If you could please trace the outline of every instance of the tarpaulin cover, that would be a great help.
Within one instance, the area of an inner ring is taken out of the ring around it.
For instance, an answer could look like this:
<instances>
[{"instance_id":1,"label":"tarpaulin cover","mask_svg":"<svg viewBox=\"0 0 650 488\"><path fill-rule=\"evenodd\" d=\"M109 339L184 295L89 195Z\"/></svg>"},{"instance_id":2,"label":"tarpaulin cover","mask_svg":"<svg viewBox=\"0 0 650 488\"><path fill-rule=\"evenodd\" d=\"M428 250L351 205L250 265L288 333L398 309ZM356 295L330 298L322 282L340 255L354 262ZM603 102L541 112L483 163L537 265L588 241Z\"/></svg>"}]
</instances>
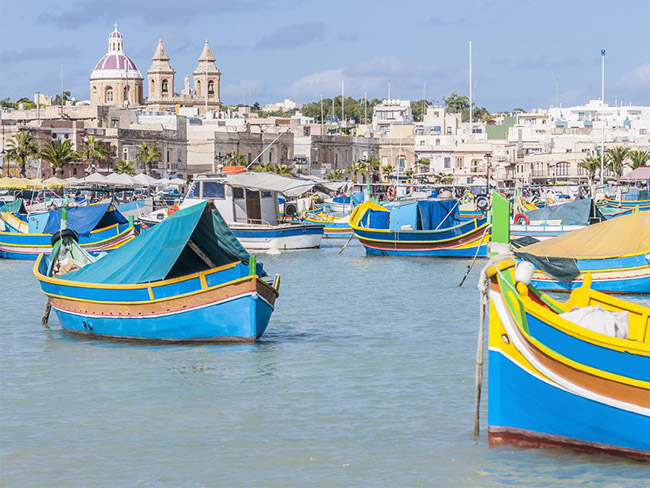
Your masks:
<instances>
[{"instance_id":1,"label":"tarpaulin cover","mask_svg":"<svg viewBox=\"0 0 650 488\"><path fill-rule=\"evenodd\" d=\"M374 229L388 229L390 221L390 213L385 211L375 210L370 210L368 213L368 227Z\"/></svg>"},{"instance_id":2,"label":"tarpaulin cover","mask_svg":"<svg viewBox=\"0 0 650 488\"><path fill-rule=\"evenodd\" d=\"M537 256L575 258L601 258L643 253L650 253L650 212L637 212L599 223L518 249L517 254L525 253Z\"/></svg>"},{"instance_id":3,"label":"tarpaulin cover","mask_svg":"<svg viewBox=\"0 0 650 488\"><path fill-rule=\"evenodd\" d=\"M27 213L24 205L24 201L21 197L11 202L10 202L0 206L0 212L17 213Z\"/></svg>"},{"instance_id":4,"label":"tarpaulin cover","mask_svg":"<svg viewBox=\"0 0 650 488\"><path fill-rule=\"evenodd\" d=\"M351 199L351 198L346 196L340 195L342 196L336 196L333 198L333 202L338 203L350 203Z\"/></svg>"},{"instance_id":5,"label":"tarpaulin cover","mask_svg":"<svg viewBox=\"0 0 650 488\"><path fill-rule=\"evenodd\" d=\"M210 269L210 267L189 245L190 240L216 267L239 261L248 264L249 255L232 233L218 211L207 201L177 211L163 221L99 260L80 269L65 275L66 280L94 283L125 284L133 284L150 282L177 277Z\"/></svg>"},{"instance_id":6,"label":"tarpaulin cover","mask_svg":"<svg viewBox=\"0 0 650 488\"><path fill-rule=\"evenodd\" d=\"M391 215L390 220L390 230L400 230L405 226L410 226L415 230L417 227L417 202L413 201L413 202L394 204L390 210Z\"/></svg>"},{"instance_id":7,"label":"tarpaulin cover","mask_svg":"<svg viewBox=\"0 0 650 488\"><path fill-rule=\"evenodd\" d=\"M536 267L557 280L563 283L568 284L572 282L580 273L576 260L571 258L557 257L544 257L517 251L515 255L520 258L530 262L536 266Z\"/></svg>"},{"instance_id":8,"label":"tarpaulin cover","mask_svg":"<svg viewBox=\"0 0 650 488\"><path fill-rule=\"evenodd\" d=\"M460 214L458 206L458 201L453 199L441 200L432 199L417 201L418 215L418 223L417 230L432 230L452 227L461 224Z\"/></svg>"},{"instance_id":9,"label":"tarpaulin cover","mask_svg":"<svg viewBox=\"0 0 650 488\"><path fill-rule=\"evenodd\" d=\"M123 224L129 221L109 203L99 203L81 207L71 207L67 209L67 228L74 230L79 236L88 236L92 230L107 227L116 224ZM62 209L49 211L49 217L42 232L46 234L53 234L59 231L61 227L61 219Z\"/></svg>"},{"instance_id":10,"label":"tarpaulin cover","mask_svg":"<svg viewBox=\"0 0 650 488\"><path fill-rule=\"evenodd\" d=\"M538 221L559 220L561 225L589 225L591 218L601 221L605 220L605 218L595 205L591 199L582 199L557 205L549 206L526 212L531 222Z\"/></svg>"}]
</instances>

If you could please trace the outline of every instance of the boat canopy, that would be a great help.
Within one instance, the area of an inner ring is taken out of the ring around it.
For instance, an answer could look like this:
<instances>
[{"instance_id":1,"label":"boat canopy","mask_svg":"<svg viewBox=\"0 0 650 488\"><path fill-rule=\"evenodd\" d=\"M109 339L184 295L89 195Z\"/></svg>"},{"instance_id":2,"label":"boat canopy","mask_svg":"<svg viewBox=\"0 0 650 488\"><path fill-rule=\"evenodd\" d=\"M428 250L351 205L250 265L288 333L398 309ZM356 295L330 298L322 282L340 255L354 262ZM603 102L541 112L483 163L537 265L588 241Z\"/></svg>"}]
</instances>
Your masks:
<instances>
[{"instance_id":1,"label":"boat canopy","mask_svg":"<svg viewBox=\"0 0 650 488\"><path fill-rule=\"evenodd\" d=\"M18 199L0 206L0 212L6 212L14 214L19 213L27 213L27 211L24 204L24 200L22 198L18 198Z\"/></svg>"},{"instance_id":2,"label":"boat canopy","mask_svg":"<svg viewBox=\"0 0 650 488\"><path fill-rule=\"evenodd\" d=\"M116 224L123 224L129 221L109 202L105 202L86 206L72 207L67 208L67 228L74 230L79 236L88 236L92 230L103 228ZM57 232L61 229L61 218L62 210L58 209L49 211L49 216L41 233L48 234L53 234Z\"/></svg>"},{"instance_id":3,"label":"boat canopy","mask_svg":"<svg viewBox=\"0 0 650 488\"><path fill-rule=\"evenodd\" d=\"M177 211L163 221L99 260L78 270L64 275L64 279L79 282L111 284L138 284L179 277L240 261L247 265L250 256L243 248L212 203L203 202Z\"/></svg>"},{"instance_id":4,"label":"boat canopy","mask_svg":"<svg viewBox=\"0 0 650 488\"><path fill-rule=\"evenodd\" d=\"M413 230L438 230L453 227L461 224L458 200L452 199L428 199L390 205L388 208L369 202L360 205L361 210L357 214L365 226L374 229L380 229L401 230L408 226Z\"/></svg>"},{"instance_id":5,"label":"boat canopy","mask_svg":"<svg viewBox=\"0 0 650 488\"><path fill-rule=\"evenodd\" d=\"M637 212L632 214L605 221L521 248L515 251L516 256L531 262L544 272L565 283L569 283L578 276L580 272L576 264L576 259L596 259L613 258L628 255L636 255L644 253L650 253L650 214L646 212Z\"/></svg>"},{"instance_id":6,"label":"boat canopy","mask_svg":"<svg viewBox=\"0 0 650 488\"><path fill-rule=\"evenodd\" d=\"M229 175L227 179L227 184L236 187L241 187L261 191L273 191L283 194L288 197L297 197L309 191L314 187L320 184L312 180L300 179L294 179L285 177L270 173L258 172L244 173Z\"/></svg>"},{"instance_id":7,"label":"boat canopy","mask_svg":"<svg viewBox=\"0 0 650 488\"><path fill-rule=\"evenodd\" d=\"M532 224L535 221L559 221L558 224L563 225L589 225L590 223L603 221L605 218L595 204L592 199L581 199L557 205L548 206L527 212L526 213Z\"/></svg>"}]
</instances>

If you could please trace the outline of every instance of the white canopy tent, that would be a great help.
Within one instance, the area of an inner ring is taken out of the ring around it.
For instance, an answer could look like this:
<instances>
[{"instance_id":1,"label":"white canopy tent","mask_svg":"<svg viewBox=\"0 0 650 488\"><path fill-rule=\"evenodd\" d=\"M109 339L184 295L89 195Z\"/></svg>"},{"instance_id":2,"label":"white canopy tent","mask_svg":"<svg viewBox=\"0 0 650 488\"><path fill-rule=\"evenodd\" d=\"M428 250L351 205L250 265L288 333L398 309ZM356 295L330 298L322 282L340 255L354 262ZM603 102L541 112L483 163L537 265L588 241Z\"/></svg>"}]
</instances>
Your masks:
<instances>
[{"instance_id":1,"label":"white canopy tent","mask_svg":"<svg viewBox=\"0 0 650 488\"><path fill-rule=\"evenodd\" d=\"M270 173L250 173L246 173L236 174L228 176L227 183L232 186L247 188L255 190L263 190L274 191L283 194L288 197L297 197L309 191L319 183L308 180L302 180L289 178Z\"/></svg>"},{"instance_id":2,"label":"white canopy tent","mask_svg":"<svg viewBox=\"0 0 650 488\"><path fill-rule=\"evenodd\" d=\"M145 186L156 186L159 184L160 180L157 179L143 173L141 173L132 178L134 181L139 184Z\"/></svg>"},{"instance_id":3,"label":"white canopy tent","mask_svg":"<svg viewBox=\"0 0 650 488\"><path fill-rule=\"evenodd\" d=\"M106 182L112 185L119 186L132 187L136 185L136 183L133 178L128 175L123 173L122 174L112 173L106 177Z\"/></svg>"},{"instance_id":4,"label":"white canopy tent","mask_svg":"<svg viewBox=\"0 0 650 488\"><path fill-rule=\"evenodd\" d=\"M83 179L81 183L88 184L101 184L103 185L107 183L106 178L100 174L98 173L93 173Z\"/></svg>"}]
</instances>

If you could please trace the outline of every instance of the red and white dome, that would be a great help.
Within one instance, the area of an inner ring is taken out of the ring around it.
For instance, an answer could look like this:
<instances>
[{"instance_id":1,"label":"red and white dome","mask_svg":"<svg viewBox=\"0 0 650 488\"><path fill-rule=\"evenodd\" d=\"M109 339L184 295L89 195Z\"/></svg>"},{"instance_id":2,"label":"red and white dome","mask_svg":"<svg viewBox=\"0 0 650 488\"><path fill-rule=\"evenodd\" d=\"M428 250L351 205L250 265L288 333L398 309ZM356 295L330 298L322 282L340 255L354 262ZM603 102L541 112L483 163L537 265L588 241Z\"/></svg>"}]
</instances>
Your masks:
<instances>
[{"instance_id":1,"label":"red and white dome","mask_svg":"<svg viewBox=\"0 0 650 488\"><path fill-rule=\"evenodd\" d=\"M127 56L123 51L123 36L117 29L117 23L113 32L109 35L108 42L108 52L99 60L90 76L90 80L99 79L142 79L142 76L132 59Z\"/></svg>"}]
</instances>

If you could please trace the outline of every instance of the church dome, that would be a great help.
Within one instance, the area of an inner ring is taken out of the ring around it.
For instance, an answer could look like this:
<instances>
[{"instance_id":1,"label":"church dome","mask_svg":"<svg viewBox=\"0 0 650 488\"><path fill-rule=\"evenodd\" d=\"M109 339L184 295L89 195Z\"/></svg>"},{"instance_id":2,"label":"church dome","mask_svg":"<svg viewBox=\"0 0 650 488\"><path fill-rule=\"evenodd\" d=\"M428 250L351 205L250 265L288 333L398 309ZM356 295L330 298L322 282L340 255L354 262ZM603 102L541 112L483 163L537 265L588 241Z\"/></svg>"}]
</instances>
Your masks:
<instances>
[{"instance_id":1,"label":"church dome","mask_svg":"<svg viewBox=\"0 0 650 488\"><path fill-rule=\"evenodd\" d=\"M123 36L117 29L117 23L108 38L108 52L99 60L90 76L90 80L101 79L142 79L142 76L132 59L127 56L123 51Z\"/></svg>"}]
</instances>

